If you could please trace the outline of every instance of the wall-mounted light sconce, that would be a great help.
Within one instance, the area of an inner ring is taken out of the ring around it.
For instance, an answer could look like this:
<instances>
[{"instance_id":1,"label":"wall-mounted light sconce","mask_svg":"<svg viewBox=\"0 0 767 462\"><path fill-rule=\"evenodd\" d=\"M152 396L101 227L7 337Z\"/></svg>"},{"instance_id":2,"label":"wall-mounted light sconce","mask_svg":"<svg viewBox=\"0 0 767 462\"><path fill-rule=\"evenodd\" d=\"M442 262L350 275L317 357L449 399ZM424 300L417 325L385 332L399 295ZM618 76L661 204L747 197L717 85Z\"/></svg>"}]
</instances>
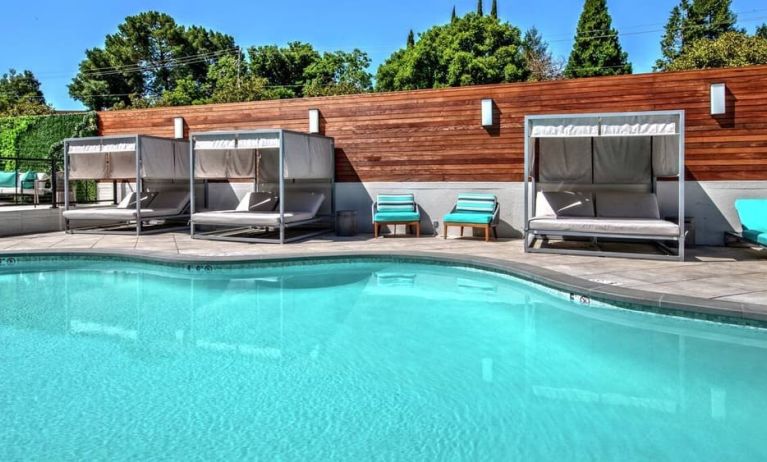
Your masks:
<instances>
[{"instance_id":1,"label":"wall-mounted light sconce","mask_svg":"<svg viewBox=\"0 0 767 462\"><path fill-rule=\"evenodd\" d=\"M483 99L481 102L481 125L484 127L490 127L494 125L493 116L493 99Z\"/></svg>"},{"instance_id":2,"label":"wall-mounted light sconce","mask_svg":"<svg viewBox=\"0 0 767 462\"><path fill-rule=\"evenodd\" d=\"M319 133L320 129L320 116L319 109L309 109L308 113L309 115L309 133Z\"/></svg>"},{"instance_id":3,"label":"wall-mounted light sconce","mask_svg":"<svg viewBox=\"0 0 767 462\"><path fill-rule=\"evenodd\" d=\"M711 115L721 115L726 113L726 87L724 83L717 83L711 84L710 91L710 111Z\"/></svg>"},{"instance_id":4,"label":"wall-mounted light sconce","mask_svg":"<svg viewBox=\"0 0 767 462\"><path fill-rule=\"evenodd\" d=\"M174 138L179 139L184 138L184 118L182 117L175 117L174 120Z\"/></svg>"}]
</instances>

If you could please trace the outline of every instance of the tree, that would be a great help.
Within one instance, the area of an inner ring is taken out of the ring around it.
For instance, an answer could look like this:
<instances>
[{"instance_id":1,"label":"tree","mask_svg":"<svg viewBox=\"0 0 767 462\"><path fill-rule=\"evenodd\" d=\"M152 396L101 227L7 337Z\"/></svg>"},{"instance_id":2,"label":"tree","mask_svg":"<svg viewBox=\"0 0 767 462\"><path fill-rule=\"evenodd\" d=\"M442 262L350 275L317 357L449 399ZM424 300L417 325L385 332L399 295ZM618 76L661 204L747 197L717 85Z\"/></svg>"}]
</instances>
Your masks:
<instances>
[{"instance_id":1,"label":"tree","mask_svg":"<svg viewBox=\"0 0 767 462\"><path fill-rule=\"evenodd\" d=\"M679 4L672 9L661 42L662 58L656 61L655 70L666 70L667 66L683 54L688 46L697 40L706 39L713 40L728 32L743 32L736 28L737 17L731 8L731 0L680 0Z\"/></svg>"},{"instance_id":2,"label":"tree","mask_svg":"<svg viewBox=\"0 0 767 462\"><path fill-rule=\"evenodd\" d=\"M527 68L529 72L528 81L537 81L552 80L561 78L563 65L561 61L555 60L548 47L548 43L544 41L538 30L534 26L526 32L522 43L522 47L526 63Z\"/></svg>"},{"instance_id":3,"label":"tree","mask_svg":"<svg viewBox=\"0 0 767 462\"><path fill-rule=\"evenodd\" d=\"M411 29L408 35L407 40L407 46L408 48L412 48L415 44L415 39L413 30Z\"/></svg>"},{"instance_id":4,"label":"tree","mask_svg":"<svg viewBox=\"0 0 767 462\"><path fill-rule=\"evenodd\" d=\"M372 90L372 76L367 70L371 60L366 53L354 48L352 52L337 51L323 53L322 57L307 67L304 72L305 83L303 90L304 96L323 96L360 93Z\"/></svg>"},{"instance_id":5,"label":"tree","mask_svg":"<svg viewBox=\"0 0 767 462\"><path fill-rule=\"evenodd\" d=\"M451 14L451 23L455 21L457 19L456 10L455 6L453 6Z\"/></svg>"},{"instance_id":6,"label":"tree","mask_svg":"<svg viewBox=\"0 0 767 462\"><path fill-rule=\"evenodd\" d=\"M767 39L767 23L766 23L759 26L757 28L755 34L755 36L762 38Z\"/></svg>"},{"instance_id":7,"label":"tree","mask_svg":"<svg viewBox=\"0 0 767 462\"><path fill-rule=\"evenodd\" d=\"M377 90L385 91L506 82L525 81L528 76L521 44L521 33L517 28L487 16L470 13L448 24L436 26L419 35L419 39L413 47L397 50L379 67L376 78Z\"/></svg>"},{"instance_id":8,"label":"tree","mask_svg":"<svg viewBox=\"0 0 767 462\"><path fill-rule=\"evenodd\" d=\"M684 70L744 66L762 64L767 64L767 39L759 36L750 36L741 32L727 32L714 39L699 39L687 46L682 54L666 65L665 70L673 71Z\"/></svg>"},{"instance_id":9,"label":"tree","mask_svg":"<svg viewBox=\"0 0 767 462\"><path fill-rule=\"evenodd\" d=\"M0 78L0 116L38 115L51 113L52 109L46 103L41 87L40 83L31 71L27 70L19 73L14 69L10 69L7 73L3 74Z\"/></svg>"},{"instance_id":10,"label":"tree","mask_svg":"<svg viewBox=\"0 0 767 462\"><path fill-rule=\"evenodd\" d=\"M153 10L127 17L114 34L107 35L104 47L86 50L86 57L80 64L78 73L69 86L70 95L92 109L102 109L118 106L132 106L145 99L148 105L161 103L166 93L173 96L170 100L196 98L195 95L182 95L183 88L196 89L205 87L209 67L214 64L223 56L237 53L234 39L230 36L198 27L185 28L176 24L170 16Z\"/></svg>"},{"instance_id":11,"label":"tree","mask_svg":"<svg viewBox=\"0 0 767 462\"><path fill-rule=\"evenodd\" d=\"M306 69L321 58L320 54L309 44L300 42L289 42L287 46L282 48L275 45L262 46L249 48L248 53L250 61L250 70L252 74L266 79L270 85L283 87L283 96L290 97L303 97L303 89L306 83L305 74Z\"/></svg>"},{"instance_id":12,"label":"tree","mask_svg":"<svg viewBox=\"0 0 767 462\"><path fill-rule=\"evenodd\" d=\"M477 3L477 15L479 16L483 16L483 0L478 0Z\"/></svg>"},{"instance_id":13,"label":"tree","mask_svg":"<svg viewBox=\"0 0 767 462\"><path fill-rule=\"evenodd\" d=\"M491 17L497 19L498 17L497 4L497 0L492 0L490 14Z\"/></svg>"},{"instance_id":14,"label":"tree","mask_svg":"<svg viewBox=\"0 0 767 462\"><path fill-rule=\"evenodd\" d=\"M564 73L566 77L571 78L628 74L632 73L632 67L628 59L627 53L623 51L619 41L617 30L612 27L612 20L606 4L606 0L586 0L578 24L573 47Z\"/></svg>"}]
</instances>

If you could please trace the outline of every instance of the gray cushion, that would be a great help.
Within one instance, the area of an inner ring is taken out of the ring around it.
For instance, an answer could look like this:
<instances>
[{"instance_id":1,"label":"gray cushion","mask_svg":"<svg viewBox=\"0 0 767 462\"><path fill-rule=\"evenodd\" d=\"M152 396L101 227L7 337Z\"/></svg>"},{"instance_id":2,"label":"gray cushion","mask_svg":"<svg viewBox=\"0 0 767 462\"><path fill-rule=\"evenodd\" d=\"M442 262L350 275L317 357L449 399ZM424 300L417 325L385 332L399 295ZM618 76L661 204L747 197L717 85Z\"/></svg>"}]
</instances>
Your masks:
<instances>
[{"instance_id":1,"label":"gray cushion","mask_svg":"<svg viewBox=\"0 0 767 462\"><path fill-rule=\"evenodd\" d=\"M179 210L179 213L189 204L189 190L178 190L176 191L165 191L157 192L155 197L151 202L151 209L166 209Z\"/></svg>"},{"instance_id":2,"label":"gray cushion","mask_svg":"<svg viewBox=\"0 0 767 462\"><path fill-rule=\"evenodd\" d=\"M589 192L539 192L536 201L536 217L594 217L595 215L592 194Z\"/></svg>"},{"instance_id":3,"label":"gray cushion","mask_svg":"<svg viewBox=\"0 0 767 462\"><path fill-rule=\"evenodd\" d=\"M655 195L651 193L625 192L598 192L596 195L596 216L606 218L660 219L660 214L657 199Z\"/></svg>"}]
</instances>

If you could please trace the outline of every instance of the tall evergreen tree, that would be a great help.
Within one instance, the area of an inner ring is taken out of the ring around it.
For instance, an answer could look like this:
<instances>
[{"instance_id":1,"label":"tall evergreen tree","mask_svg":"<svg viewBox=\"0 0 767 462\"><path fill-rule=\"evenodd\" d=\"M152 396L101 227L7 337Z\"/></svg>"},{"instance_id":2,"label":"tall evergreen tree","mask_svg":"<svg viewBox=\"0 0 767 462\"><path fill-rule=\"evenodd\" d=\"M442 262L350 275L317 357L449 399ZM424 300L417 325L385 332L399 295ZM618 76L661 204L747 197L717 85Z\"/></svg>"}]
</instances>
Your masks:
<instances>
[{"instance_id":1,"label":"tall evergreen tree","mask_svg":"<svg viewBox=\"0 0 767 462\"><path fill-rule=\"evenodd\" d=\"M673 8L670 14L661 43L663 57L657 61L655 66L656 70L665 70L669 64L683 54L690 45L697 40L705 39L712 40L716 39L726 32L743 32L736 27L737 17L731 8L731 0L680 0L679 4Z\"/></svg>"},{"instance_id":2,"label":"tall evergreen tree","mask_svg":"<svg viewBox=\"0 0 767 462\"><path fill-rule=\"evenodd\" d=\"M407 37L407 48L411 48L415 45L415 41L414 34L413 30L411 29Z\"/></svg>"},{"instance_id":3,"label":"tall evergreen tree","mask_svg":"<svg viewBox=\"0 0 767 462\"><path fill-rule=\"evenodd\" d=\"M538 81L551 80L561 78L563 64L561 60L555 60L549 48L548 44L543 38L537 28L533 27L525 33L522 44L522 48L529 73L528 81Z\"/></svg>"},{"instance_id":4,"label":"tall evergreen tree","mask_svg":"<svg viewBox=\"0 0 767 462\"><path fill-rule=\"evenodd\" d=\"M483 0L478 0L477 5L477 15L479 16L483 16Z\"/></svg>"},{"instance_id":5,"label":"tall evergreen tree","mask_svg":"<svg viewBox=\"0 0 767 462\"><path fill-rule=\"evenodd\" d=\"M767 23L766 23L756 28L755 36L765 39L767 39Z\"/></svg>"},{"instance_id":6,"label":"tall evergreen tree","mask_svg":"<svg viewBox=\"0 0 767 462\"><path fill-rule=\"evenodd\" d=\"M612 27L612 20L607 7L606 0L586 0L578 24L574 44L564 73L566 77L571 78L628 74L632 73L632 67L628 59L627 53L623 51L619 41L617 30Z\"/></svg>"},{"instance_id":7,"label":"tall evergreen tree","mask_svg":"<svg viewBox=\"0 0 767 462\"><path fill-rule=\"evenodd\" d=\"M498 18L497 4L497 0L492 0L491 6L490 15L492 18Z\"/></svg>"},{"instance_id":8,"label":"tall evergreen tree","mask_svg":"<svg viewBox=\"0 0 767 462\"><path fill-rule=\"evenodd\" d=\"M451 23L456 21L455 20L457 19L456 10L455 6L453 6L451 14Z\"/></svg>"}]
</instances>

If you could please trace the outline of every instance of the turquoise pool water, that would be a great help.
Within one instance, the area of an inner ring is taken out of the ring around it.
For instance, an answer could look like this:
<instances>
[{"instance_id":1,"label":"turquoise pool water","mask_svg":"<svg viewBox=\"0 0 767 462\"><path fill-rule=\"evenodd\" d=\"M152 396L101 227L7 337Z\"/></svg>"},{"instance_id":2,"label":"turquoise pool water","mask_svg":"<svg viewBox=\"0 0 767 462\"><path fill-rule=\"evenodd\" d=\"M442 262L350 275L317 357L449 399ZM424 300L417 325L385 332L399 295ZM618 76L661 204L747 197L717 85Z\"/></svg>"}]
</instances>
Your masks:
<instances>
[{"instance_id":1,"label":"turquoise pool water","mask_svg":"<svg viewBox=\"0 0 767 462\"><path fill-rule=\"evenodd\" d=\"M368 260L265 268L176 268L124 262L73 260L0 265L0 460L405 460L670 460L764 460L767 456L764 420L767 409L767 331L596 306L584 306L504 275L449 266Z\"/></svg>"}]
</instances>

